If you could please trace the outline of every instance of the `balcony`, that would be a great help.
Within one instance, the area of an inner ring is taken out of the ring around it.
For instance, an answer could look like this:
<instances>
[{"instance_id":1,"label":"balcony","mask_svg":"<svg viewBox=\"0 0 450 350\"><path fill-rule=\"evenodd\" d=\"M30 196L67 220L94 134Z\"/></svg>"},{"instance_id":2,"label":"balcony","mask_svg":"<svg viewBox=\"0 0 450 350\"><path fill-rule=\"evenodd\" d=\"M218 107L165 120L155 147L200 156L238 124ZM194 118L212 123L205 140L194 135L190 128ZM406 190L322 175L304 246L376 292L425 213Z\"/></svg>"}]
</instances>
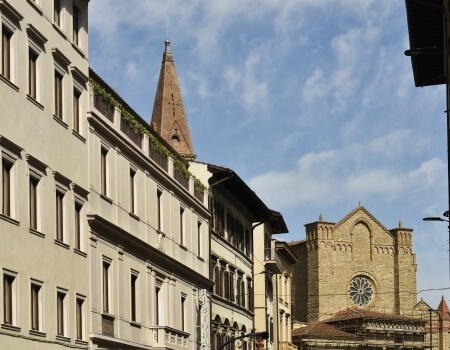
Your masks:
<instances>
[{"instance_id":1,"label":"balcony","mask_svg":"<svg viewBox=\"0 0 450 350\"><path fill-rule=\"evenodd\" d=\"M265 270L272 273L276 274L280 274L282 271L281 265L281 260L278 255L275 249L269 248L265 248L264 251L264 260Z\"/></svg>"},{"instance_id":2,"label":"balcony","mask_svg":"<svg viewBox=\"0 0 450 350\"><path fill-rule=\"evenodd\" d=\"M162 348L179 350L183 349L187 349L189 344L188 340L190 334L176 329L164 326L150 326L150 343L153 348Z\"/></svg>"},{"instance_id":3,"label":"balcony","mask_svg":"<svg viewBox=\"0 0 450 350\"><path fill-rule=\"evenodd\" d=\"M142 148L142 139L143 137L141 133L130 125L122 118L121 117L120 127L121 131L134 143L140 148Z\"/></svg>"}]
</instances>

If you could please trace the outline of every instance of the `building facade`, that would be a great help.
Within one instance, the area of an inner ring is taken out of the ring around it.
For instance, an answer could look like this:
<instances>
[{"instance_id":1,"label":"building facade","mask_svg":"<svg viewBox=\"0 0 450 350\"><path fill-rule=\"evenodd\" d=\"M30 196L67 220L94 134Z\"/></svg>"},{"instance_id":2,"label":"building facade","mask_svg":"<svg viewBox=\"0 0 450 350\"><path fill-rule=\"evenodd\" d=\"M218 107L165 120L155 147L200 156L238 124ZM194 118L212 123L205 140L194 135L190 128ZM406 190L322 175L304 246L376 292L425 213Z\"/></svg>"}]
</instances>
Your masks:
<instances>
[{"instance_id":1,"label":"building facade","mask_svg":"<svg viewBox=\"0 0 450 350\"><path fill-rule=\"evenodd\" d=\"M254 298L255 320L255 330L258 332L268 331L269 335L268 340L263 340L265 349L297 349L292 343L291 330L291 291L292 273L291 266L299 260L286 242L277 241L272 236L276 234L287 233L288 231L281 214L275 211L271 211L272 216L270 220L255 227L254 232L254 245L255 249L254 256L254 283L255 287Z\"/></svg>"},{"instance_id":2,"label":"building facade","mask_svg":"<svg viewBox=\"0 0 450 350\"><path fill-rule=\"evenodd\" d=\"M412 229L404 228L400 220L399 227L388 230L369 212L363 206L359 206L337 223L327 222L320 217L318 221L306 225L306 237L305 241L291 242L290 247L299 255L299 261L294 268L294 281L292 292L294 299L294 318L298 322L293 332L294 343L300 348L367 348L388 349L400 346L404 348L423 348L428 345L427 328L427 318L417 312L416 291L416 264L412 244Z\"/></svg>"},{"instance_id":3,"label":"building facade","mask_svg":"<svg viewBox=\"0 0 450 350\"><path fill-rule=\"evenodd\" d=\"M2 243L0 249L0 268L2 273L0 343L2 348L11 349L27 348L31 343L35 349L87 348L89 341L89 262L86 256L88 231L86 218L89 186L88 175L84 170L88 167L87 124L81 121L80 111L88 110L87 11L88 1L4 1L0 1L1 35L0 110L1 194L0 233ZM67 273L72 268L75 273Z\"/></svg>"},{"instance_id":4,"label":"building facade","mask_svg":"<svg viewBox=\"0 0 450 350\"><path fill-rule=\"evenodd\" d=\"M148 349L152 348L197 349L202 343L201 325L210 328L210 300L207 292L213 287L209 277L209 222L208 197L200 183L192 178L185 159L141 118L88 66L88 0L45 0L11 1L1 0L0 5L1 28L0 117L1 210L0 215L0 267L2 275L0 337L1 347L7 349L62 349Z\"/></svg>"},{"instance_id":5,"label":"building facade","mask_svg":"<svg viewBox=\"0 0 450 350\"><path fill-rule=\"evenodd\" d=\"M283 241L275 241L274 243L276 252L281 262L281 273L277 277L277 292L278 310L277 310L279 319L278 326L278 349L289 350L295 350L298 348L293 344L292 335L292 298L293 300L291 291L293 282L293 265L298 262L298 257L290 247L288 243Z\"/></svg>"},{"instance_id":6,"label":"building facade","mask_svg":"<svg viewBox=\"0 0 450 350\"><path fill-rule=\"evenodd\" d=\"M212 284L209 279L209 222L210 216L207 206L207 196L198 191L196 196L194 180L180 173L180 168L188 166L185 160L163 140L106 84L91 69L90 74L90 85L92 89L90 109L88 113L89 131L88 139L90 160L89 172L90 210L87 216L90 230L89 242L91 298L91 337L93 348L110 349L122 348L145 349L152 347L178 349L196 349L201 343L199 330L202 307L209 310L209 299L202 298L202 291L209 290Z\"/></svg>"}]
</instances>

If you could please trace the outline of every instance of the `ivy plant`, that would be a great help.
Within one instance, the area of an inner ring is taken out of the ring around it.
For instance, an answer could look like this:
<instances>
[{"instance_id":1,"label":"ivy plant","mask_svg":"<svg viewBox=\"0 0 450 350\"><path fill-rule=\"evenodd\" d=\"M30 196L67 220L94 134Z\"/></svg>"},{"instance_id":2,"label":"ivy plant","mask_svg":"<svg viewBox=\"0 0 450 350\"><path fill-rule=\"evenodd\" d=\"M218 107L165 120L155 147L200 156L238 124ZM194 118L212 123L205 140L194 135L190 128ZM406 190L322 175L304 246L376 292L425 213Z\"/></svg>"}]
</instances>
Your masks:
<instances>
[{"instance_id":1,"label":"ivy plant","mask_svg":"<svg viewBox=\"0 0 450 350\"><path fill-rule=\"evenodd\" d=\"M100 96L104 103L114 107L120 111L122 119L131 127L142 135L147 135L151 146L154 150L162 154L166 157L172 158L174 163L174 168L186 179L192 177L194 181L195 189L200 192L206 191L207 187L189 171L186 167L173 152L172 152L151 133L148 125L144 125L131 113L110 93L94 79L90 78L89 81L95 95Z\"/></svg>"}]
</instances>

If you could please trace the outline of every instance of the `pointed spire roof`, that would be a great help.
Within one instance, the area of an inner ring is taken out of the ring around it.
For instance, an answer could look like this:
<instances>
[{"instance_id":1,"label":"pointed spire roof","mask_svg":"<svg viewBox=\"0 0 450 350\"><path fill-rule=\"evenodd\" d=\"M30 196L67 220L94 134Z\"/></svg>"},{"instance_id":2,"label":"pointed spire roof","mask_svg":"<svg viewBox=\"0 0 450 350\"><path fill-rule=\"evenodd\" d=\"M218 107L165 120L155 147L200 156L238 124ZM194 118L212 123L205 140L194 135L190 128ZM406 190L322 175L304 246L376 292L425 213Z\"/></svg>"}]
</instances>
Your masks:
<instances>
[{"instance_id":1,"label":"pointed spire roof","mask_svg":"<svg viewBox=\"0 0 450 350\"><path fill-rule=\"evenodd\" d=\"M450 312L447 304L444 298L444 296L442 296L442 298L437 310L440 314L441 315L441 319L450 319Z\"/></svg>"},{"instance_id":2,"label":"pointed spire roof","mask_svg":"<svg viewBox=\"0 0 450 350\"><path fill-rule=\"evenodd\" d=\"M196 156L193 150L191 139L179 84L177 77L172 53L171 53L169 40L165 40L165 47L160 74L155 97L151 121L152 128L181 155L188 160L195 160Z\"/></svg>"}]
</instances>

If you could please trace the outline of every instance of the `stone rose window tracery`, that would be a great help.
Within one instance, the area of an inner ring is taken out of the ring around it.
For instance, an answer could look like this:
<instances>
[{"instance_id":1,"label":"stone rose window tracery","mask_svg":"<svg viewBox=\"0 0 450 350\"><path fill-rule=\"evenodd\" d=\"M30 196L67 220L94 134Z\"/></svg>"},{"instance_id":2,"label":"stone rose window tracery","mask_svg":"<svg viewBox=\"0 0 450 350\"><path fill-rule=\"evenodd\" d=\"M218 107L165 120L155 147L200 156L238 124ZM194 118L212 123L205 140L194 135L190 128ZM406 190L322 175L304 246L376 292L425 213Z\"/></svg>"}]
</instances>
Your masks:
<instances>
[{"instance_id":1,"label":"stone rose window tracery","mask_svg":"<svg viewBox=\"0 0 450 350\"><path fill-rule=\"evenodd\" d=\"M349 296L353 303L357 306L366 306L371 302L373 298L374 290L372 282L366 277L362 276L354 277L350 283L348 292Z\"/></svg>"}]
</instances>

